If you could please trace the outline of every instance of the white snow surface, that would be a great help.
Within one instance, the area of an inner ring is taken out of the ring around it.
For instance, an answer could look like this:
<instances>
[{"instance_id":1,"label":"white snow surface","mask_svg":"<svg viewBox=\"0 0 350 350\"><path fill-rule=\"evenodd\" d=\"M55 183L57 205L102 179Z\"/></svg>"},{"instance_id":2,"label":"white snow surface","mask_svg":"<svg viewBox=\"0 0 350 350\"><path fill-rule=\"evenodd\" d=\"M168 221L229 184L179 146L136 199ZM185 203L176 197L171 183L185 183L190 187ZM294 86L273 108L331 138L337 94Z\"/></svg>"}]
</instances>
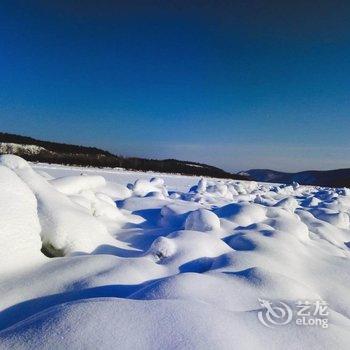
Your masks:
<instances>
[{"instance_id":1,"label":"white snow surface","mask_svg":"<svg viewBox=\"0 0 350 350\"><path fill-rule=\"evenodd\" d=\"M0 162L0 349L7 349L257 349L348 349L350 341L350 223L350 190L291 185L263 184L252 182L126 171L122 169L99 169L28 163L17 156L2 155ZM293 318L288 324L269 328L260 322L258 316L264 310L261 300L293 306L299 301L325 301L328 305L328 328L312 325L297 325Z\"/></svg>"}]
</instances>

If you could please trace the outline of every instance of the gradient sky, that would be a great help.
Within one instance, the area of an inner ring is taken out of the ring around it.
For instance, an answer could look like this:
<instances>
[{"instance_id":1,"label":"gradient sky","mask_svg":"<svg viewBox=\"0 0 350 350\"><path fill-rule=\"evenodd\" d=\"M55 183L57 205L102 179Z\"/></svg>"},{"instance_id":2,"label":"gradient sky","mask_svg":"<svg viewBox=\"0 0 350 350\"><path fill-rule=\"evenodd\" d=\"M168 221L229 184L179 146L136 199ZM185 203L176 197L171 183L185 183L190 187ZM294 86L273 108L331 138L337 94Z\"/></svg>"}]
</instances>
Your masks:
<instances>
[{"instance_id":1,"label":"gradient sky","mask_svg":"<svg viewBox=\"0 0 350 350\"><path fill-rule=\"evenodd\" d=\"M255 1L251 0L233 1L103 1L58 1L2 0L0 4L0 130L48 140L102 147L118 154L162 158L176 158L210 163L231 171L262 168L291 171L310 169L330 169L350 166L350 1Z\"/></svg>"}]
</instances>

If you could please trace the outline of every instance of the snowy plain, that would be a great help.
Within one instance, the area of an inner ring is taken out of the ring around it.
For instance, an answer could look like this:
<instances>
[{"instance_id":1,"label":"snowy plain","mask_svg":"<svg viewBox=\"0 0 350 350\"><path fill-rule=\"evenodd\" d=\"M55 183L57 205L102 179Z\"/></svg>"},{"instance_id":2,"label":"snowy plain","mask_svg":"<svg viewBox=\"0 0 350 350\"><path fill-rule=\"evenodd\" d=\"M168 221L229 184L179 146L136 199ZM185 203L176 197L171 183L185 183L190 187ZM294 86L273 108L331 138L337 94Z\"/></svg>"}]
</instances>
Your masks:
<instances>
[{"instance_id":1,"label":"snowy plain","mask_svg":"<svg viewBox=\"0 0 350 350\"><path fill-rule=\"evenodd\" d=\"M272 184L126 171L121 169L96 169L44 164L31 164L16 156L2 155L0 162L0 349L10 349L226 349L348 349L350 342L350 190L293 185ZM326 301L328 327L308 324L300 325L295 322L296 314L284 324L278 324L279 314L268 326L258 317L266 310L260 300L292 306L300 302Z\"/></svg>"}]
</instances>

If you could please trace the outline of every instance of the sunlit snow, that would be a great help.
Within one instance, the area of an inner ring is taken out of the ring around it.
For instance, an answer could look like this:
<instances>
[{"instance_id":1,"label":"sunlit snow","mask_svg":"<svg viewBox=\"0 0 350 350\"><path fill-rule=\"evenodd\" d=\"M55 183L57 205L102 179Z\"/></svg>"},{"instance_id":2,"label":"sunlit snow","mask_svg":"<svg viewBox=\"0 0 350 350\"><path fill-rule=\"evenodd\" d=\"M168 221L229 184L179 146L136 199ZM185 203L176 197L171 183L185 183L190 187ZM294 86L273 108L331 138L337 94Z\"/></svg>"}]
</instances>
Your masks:
<instances>
[{"instance_id":1,"label":"sunlit snow","mask_svg":"<svg viewBox=\"0 0 350 350\"><path fill-rule=\"evenodd\" d=\"M350 190L291 185L282 185L125 171L121 169L99 169L28 163L17 156L2 155L0 162L0 348L31 349L99 348L140 349L347 349L350 342L350 229L349 225L350 203ZM269 328L260 322L258 315L262 310L261 299L294 305L299 301L324 300L328 305L328 328L311 325L298 325L293 320L284 325Z\"/></svg>"}]
</instances>

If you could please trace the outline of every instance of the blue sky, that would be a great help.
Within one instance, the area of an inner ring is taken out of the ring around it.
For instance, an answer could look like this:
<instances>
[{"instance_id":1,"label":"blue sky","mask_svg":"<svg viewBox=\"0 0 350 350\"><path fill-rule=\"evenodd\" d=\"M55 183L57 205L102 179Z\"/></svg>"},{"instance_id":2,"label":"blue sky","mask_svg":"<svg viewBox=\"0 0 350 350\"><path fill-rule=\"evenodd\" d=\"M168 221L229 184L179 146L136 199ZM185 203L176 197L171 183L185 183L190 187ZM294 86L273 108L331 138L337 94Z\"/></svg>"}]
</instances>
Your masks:
<instances>
[{"instance_id":1,"label":"blue sky","mask_svg":"<svg viewBox=\"0 0 350 350\"><path fill-rule=\"evenodd\" d=\"M233 171L255 168L270 168L288 171L350 167L350 19L350 2L343 1L102 1L9 1L0 3L0 130L43 139L101 147L120 154L159 158L174 158L205 162Z\"/></svg>"}]
</instances>

